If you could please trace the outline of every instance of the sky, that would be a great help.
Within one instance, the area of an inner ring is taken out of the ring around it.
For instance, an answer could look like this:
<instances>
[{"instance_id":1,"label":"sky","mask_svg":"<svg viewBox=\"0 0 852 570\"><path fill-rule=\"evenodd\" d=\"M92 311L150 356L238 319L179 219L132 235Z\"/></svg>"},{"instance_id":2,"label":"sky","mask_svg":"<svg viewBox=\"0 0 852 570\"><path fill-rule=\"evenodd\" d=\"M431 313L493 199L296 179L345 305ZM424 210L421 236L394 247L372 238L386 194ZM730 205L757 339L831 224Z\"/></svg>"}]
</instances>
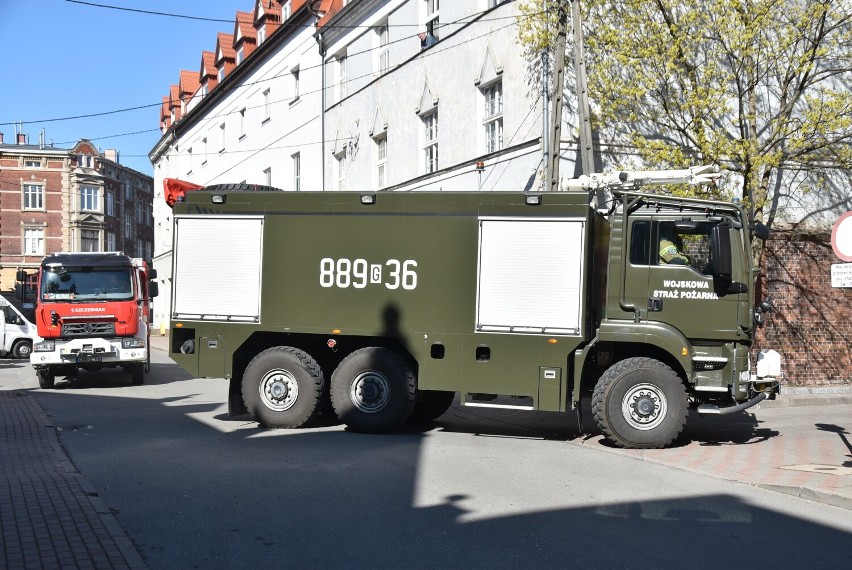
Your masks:
<instances>
[{"instance_id":1,"label":"sky","mask_svg":"<svg viewBox=\"0 0 852 570\"><path fill-rule=\"evenodd\" d=\"M46 143L70 150L79 139L89 139L102 150L115 149L119 151L119 163L145 174L154 175L148 154L160 138L159 116L162 97L168 95L170 85L178 83L181 69L197 72L200 68L202 50L214 51L218 32L233 33L236 11L253 11L254 0L93 0L83 3L66 0L0 0L0 33L4 54L0 61L0 128L6 144L15 143L16 123L22 122L30 144L38 144L43 129ZM186 18L130 11L139 10L191 16Z\"/></svg>"}]
</instances>

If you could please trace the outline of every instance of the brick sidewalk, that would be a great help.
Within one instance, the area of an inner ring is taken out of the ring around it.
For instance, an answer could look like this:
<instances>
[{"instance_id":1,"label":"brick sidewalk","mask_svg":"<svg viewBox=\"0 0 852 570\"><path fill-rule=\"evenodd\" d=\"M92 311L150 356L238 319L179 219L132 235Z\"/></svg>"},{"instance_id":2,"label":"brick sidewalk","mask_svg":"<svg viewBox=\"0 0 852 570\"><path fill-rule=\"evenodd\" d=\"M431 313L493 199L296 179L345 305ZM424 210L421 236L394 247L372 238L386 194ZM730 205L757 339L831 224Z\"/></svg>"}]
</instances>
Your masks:
<instances>
[{"instance_id":1,"label":"brick sidewalk","mask_svg":"<svg viewBox=\"0 0 852 570\"><path fill-rule=\"evenodd\" d=\"M53 425L31 395L16 391L0 391L0 536L3 552L0 567L10 570L54 568L90 568L99 569L146 568L145 563L110 511L89 481L78 472L61 446Z\"/></svg>"}]
</instances>

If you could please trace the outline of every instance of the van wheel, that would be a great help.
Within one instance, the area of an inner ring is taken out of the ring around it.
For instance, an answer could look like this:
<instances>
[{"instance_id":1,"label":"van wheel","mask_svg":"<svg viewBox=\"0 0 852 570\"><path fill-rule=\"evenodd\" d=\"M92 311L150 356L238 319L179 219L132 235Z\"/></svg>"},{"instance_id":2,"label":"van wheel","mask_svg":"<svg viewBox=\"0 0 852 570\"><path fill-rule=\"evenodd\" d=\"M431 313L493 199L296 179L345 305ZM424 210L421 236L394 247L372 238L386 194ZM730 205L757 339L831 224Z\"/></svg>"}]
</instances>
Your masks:
<instances>
[{"instance_id":1,"label":"van wheel","mask_svg":"<svg viewBox=\"0 0 852 570\"><path fill-rule=\"evenodd\" d=\"M244 372L242 384L243 399L250 415L264 427L275 428L294 428L303 427L314 419L319 411L319 402L324 388L324 379L322 371L316 360L303 351L292 347L273 347L262 352L253 358Z\"/></svg>"},{"instance_id":2,"label":"van wheel","mask_svg":"<svg viewBox=\"0 0 852 570\"><path fill-rule=\"evenodd\" d=\"M595 421L607 439L619 447L630 448L662 448L674 441L681 432L686 422L687 408L687 395L683 384L678 376L669 366L650 358L638 357L623 360L610 367L599 380L593 394L592 409Z\"/></svg>"},{"instance_id":3,"label":"van wheel","mask_svg":"<svg viewBox=\"0 0 852 570\"><path fill-rule=\"evenodd\" d=\"M53 389L55 384L55 374L51 369L47 368L42 368L35 370L38 378L40 389Z\"/></svg>"},{"instance_id":4,"label":"van wheel","mask_svg":"<svg viewBox=\"0 0 852 570\"><path fill-rule=\"evenodd\" d=\"M357 350L345 357L332 374L331 385L331 400L338 419L354 431L368 433L382 433L398 428L409 418L417 400L416 378L403 358L389 349L377 347L368 347Z\"/></svg>"},{"instance_id":5,"label":"van wheel","mask_svg":"<svg viewBox=\"0 0 852 570\"><path fill-rule=\"evenodd\" d=\"M12 354L14 358L19 359L25 359L29 358L32 351L32 345L30 341L26 341L22 340L15 343L12 349Z\"/></svg>"}]
</instances>

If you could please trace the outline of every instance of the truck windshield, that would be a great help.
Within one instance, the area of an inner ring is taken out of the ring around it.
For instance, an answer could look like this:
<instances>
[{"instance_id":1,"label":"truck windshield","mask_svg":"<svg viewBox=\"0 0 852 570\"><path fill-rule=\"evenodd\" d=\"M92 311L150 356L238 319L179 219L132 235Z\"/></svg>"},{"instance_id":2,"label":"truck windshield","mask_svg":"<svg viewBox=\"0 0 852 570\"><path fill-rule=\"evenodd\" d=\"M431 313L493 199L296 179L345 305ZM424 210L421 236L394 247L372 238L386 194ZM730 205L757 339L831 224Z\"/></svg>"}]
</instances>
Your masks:
<instances>
[{"instance_id":1,"label":"truck windshield","mask_svg":"<svg viewBox=\"0 0 852 570\"><path fill-rule=\"evenodd\" d=\"M42 278L41 299L45 301L70 300L77 301L108 300L129 300L133 298L133 292L130 268L63 267L59 268L47 267Z\"/></svg>"}]
</instances>

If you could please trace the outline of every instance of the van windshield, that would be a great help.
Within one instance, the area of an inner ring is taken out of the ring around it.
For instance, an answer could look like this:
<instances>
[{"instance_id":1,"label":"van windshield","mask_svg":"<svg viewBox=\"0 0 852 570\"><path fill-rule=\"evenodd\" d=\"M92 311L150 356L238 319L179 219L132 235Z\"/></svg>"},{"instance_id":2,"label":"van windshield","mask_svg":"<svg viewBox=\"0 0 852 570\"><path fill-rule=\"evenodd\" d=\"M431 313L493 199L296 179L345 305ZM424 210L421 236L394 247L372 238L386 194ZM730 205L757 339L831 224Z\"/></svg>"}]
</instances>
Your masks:
<instances>
[{"instance_id":1,"label":"van windshield","mask_svg":"<svg viewBox=\"0 0 852 570\"><path fill-rule=\"evenodd\" d=\"M80 301L105 300L131 300L134 295L131 276L131 268L118 267L104 268L82 267L67 267L47 267L42 278L41 291L41 299L45 301L67 300Z\"/></svg>"}]
</instances>

